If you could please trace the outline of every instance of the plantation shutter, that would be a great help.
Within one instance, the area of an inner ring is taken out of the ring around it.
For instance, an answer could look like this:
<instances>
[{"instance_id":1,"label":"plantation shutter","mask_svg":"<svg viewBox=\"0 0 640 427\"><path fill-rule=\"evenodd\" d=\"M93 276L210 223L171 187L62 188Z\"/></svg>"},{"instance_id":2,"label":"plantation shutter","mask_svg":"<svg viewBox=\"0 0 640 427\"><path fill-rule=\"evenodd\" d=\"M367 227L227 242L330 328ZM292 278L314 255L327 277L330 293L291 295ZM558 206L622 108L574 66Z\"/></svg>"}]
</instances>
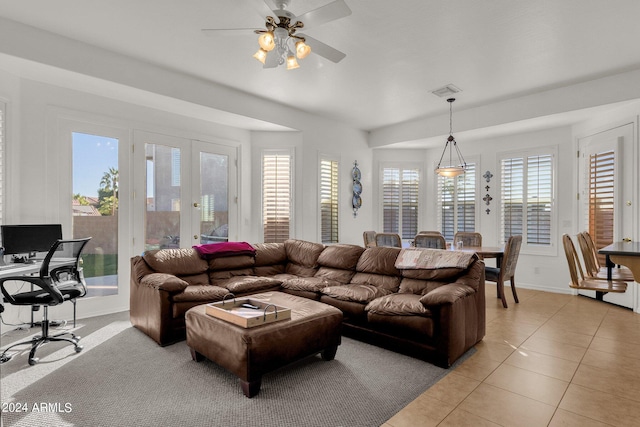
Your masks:
<instances>
[{"instance_id":1,"label":"plantation shutter","mask_svg":"<svg viewBox=\"0 0 640 427\"><path fill-rule=\"evenodd\" d=\"M467 163L467 172L457 177L438 177L438 188L441 231L446 240L452 240L456 231L475 231L476 203L476 169L474 163Z\"/></svg>"},{"instance_id":2,"label":"plantation shutter","mask_svg":"<svg viewBox=\"0 0 640 427\"><path fill-rule=\"evenodd\" d=\"M338 203L339 199L338 192L339 163L336 161L322 159L320 166L320 186L321 228L321 237L322 243L336 243L339 241L338 236L338 218L339 214Z\"/></svg>"},{"instance_id":3,"label":"plantation shutter","mask_svg":"<svg viewBox=\"0 0 640 427\"><path fill-rule=\"evenodd\" d=\"M290 232L291 194L291 155L287 153L267 153L263 155L263 230L265 243L272 243L283 242L289 238Z\"/></svg>"},{"instance_id":4,"label":"plantation shutter","mask_svg":"<svg viewBox=\"0 0 640 427\"><path fill-rule=\"evenodd\" d=\"M539 155L537 156L528 156L527 161L527 244L551 245L551 214L552 192L552 155Z\"/></svg>"},{"instance_id":5,"label":"plantation shutter","mask_svg":"<svg viewBox=\"0 0 640 427\"><path fill-rule=\"evenodd\" d=\"M419 177L420 173L418 169L405 169L388 167L383 169L383 231L389 233L397 233L404 239L413 239L418 232Z\"/></svg>"},{"instance_id":6,"label":"plantation shutter","mask_svg":"<svg viewBox=\"0 0 640 427\"><path fill-rule=\"evenodd\" d=\"M596 248L599 249L612 243L614 231L614 214L615 174L615 151L612 150L608 151L589 155L589 183L588 214L589 216L588 227L589 232L594 241ZM604 266L604 256L601 256L601 262Z\"/></svg>"},{"instance_id":7,"label":"plantation shutter","mask_svg":"<svg viewBox=\"0 0 640 427\"><path fill-rule=\"evenodd\" d=\"M413 239L418 231L418 208L419 186L419 171L415 169L406 169L401 172L403 178L401 187L402 201L402 215L401 219L402 225L402 232L400 234L402 239Z\"/></svg>"},{"instance_id":8,"label":"plantation shutter","mask_svg":"<svg viewBox=\"0 0 640 427\"><path fill-rule=\"evenodd\" d=\"M396 168L384 168L383 173L383 232L388 233L398 233L400 225L400 169Z\"/></svg>"},{"instance_id":9,"label":"plantation shutter","mask_svg":"<svg viewBox=\"0 0 640 427\"><path fill-rule=\"evenodd\" d=\"M503 242L513 235L523 235L524 176L524 158L512 158L502 160L501 165L501 186L502 222L501 226L502 234L501 238Z\"/></svg>"}]
</instances>

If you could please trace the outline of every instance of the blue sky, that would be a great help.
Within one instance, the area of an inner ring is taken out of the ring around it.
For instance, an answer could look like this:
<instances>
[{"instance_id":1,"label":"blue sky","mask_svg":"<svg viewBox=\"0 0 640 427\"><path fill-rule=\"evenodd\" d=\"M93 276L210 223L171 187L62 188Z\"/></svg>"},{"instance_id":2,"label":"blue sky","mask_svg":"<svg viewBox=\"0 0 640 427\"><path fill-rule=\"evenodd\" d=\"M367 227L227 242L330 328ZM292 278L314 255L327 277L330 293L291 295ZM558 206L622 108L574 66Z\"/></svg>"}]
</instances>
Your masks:
<instances>
[{"instance_id":1,"label":"blue sky","mask_svg":"<svg viewBox=\"0 0 640 427\"><path fill-rule=\"evenodd\" d=\"M118 169L118 139L73 132L73 194L80 194L84 196L88 196L97 197L101 179L105 173L112 167Z\"/></svg>"}]
</instances>

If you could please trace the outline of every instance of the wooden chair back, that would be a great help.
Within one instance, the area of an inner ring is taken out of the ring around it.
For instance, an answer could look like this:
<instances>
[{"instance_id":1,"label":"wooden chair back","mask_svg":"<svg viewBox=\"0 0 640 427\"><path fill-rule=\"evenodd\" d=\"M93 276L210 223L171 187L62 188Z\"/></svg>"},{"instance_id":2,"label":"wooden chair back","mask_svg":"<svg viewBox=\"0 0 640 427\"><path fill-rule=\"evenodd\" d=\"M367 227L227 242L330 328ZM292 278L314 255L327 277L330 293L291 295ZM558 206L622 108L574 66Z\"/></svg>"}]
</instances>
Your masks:
<instances>
[{"instance_id":1,"label":"wooden chair back","mask_svg":"<svg viewBox=\"0 0 640 427\"><path fill-rule=\"evenodd\" d=\"M364 246L365 248L370 247L372 247L376 246L376 238L375 240L376 232L374 231L364 231L363 234Z\"/></svg>"},{"instance_id":2,"label":"wooden chair back","mask_svg":"<svg viewBox=\"0 0 640 427\"><path fill-rule=\"evenodd\" d=\"M583 270L574 245L569 235L565 233L562 237L564 250L568 264L571 281L570 288L587 290L591 290L602 293L613 292L621 293L626 291L627 283L622 281L591 278L585 278Z\"/></svg>"},{"instance_id":3,"label":"wooden chair back","mask_svg":"<svg viewBox=\"0 0 640 427\"><path fill-rule=\"evenodd\" d=\"M439 234L417 234L414 239L414 247L425 248L442 249L446 249L446 242L443 236Z\"/></svg>"},{"instance_id":4,"label":"wooden chair back","mask_svg":"<svg viewBox=\"0 0 640 427\"><path fill-rule=\"evenodd\" d=\"M402 248L402 241L399 235L394 233L376 233L375 240L376 246L397 247Z\"/></svg>"},{"instance_id":5,"label":"wooden chair back","mask_svg":"<svg viewBox=\"0 0 640 427\"><path fill-rule=\"evenodd\" d=\"M515 275L516 266L519 256L522 240L522 235L514 235L509 238L505 246L504 256L500 270L502 276L505 280L510 278Z\"/></svg>"},{"instance_id":6,"label":"wooden chair back","mask_svg":"<svg viewBox=\"0 0 640 427\"><path fill-rule=\"evenodd\" d=\"M458 241L462 241L464 246L477 247L482 247L482 235L477 232L457 232L454 236L453 244L456 245Z\"/></svg>"}]
</instances>

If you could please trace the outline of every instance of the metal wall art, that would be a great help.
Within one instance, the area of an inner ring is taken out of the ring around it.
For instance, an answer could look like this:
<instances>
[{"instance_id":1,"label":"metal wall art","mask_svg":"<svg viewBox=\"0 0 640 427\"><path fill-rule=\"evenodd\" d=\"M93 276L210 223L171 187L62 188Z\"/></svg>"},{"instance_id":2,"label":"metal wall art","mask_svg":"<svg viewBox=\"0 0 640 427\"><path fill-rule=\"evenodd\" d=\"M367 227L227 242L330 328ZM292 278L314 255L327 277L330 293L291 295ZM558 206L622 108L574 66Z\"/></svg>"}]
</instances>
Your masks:
<instances>
[{"instance_id":1,"label":"metal wall art","mask_svg":"<svg viewBox=\"0 0 640 427\"><path fill-rule=\"evenodd\" d=\"M353 190L352 201L353 213L354 219L357 215L358 209L362 206L361 194L362 190L361 177L361 171L359 170L357 161L358 160L354 161L354 166L352 170L352 177L353 181L352 192Z\"/></svg>"},{"instance_id":2,"label":"metal wall art","mask_svg":"<svg viewBox=\"0 0 640 427\"><path fill-rule=\"evenodd\" d=\"M492 199L492 198L488 192L490 188L490 186L486 184L485 189L487 192L483 199L485 202L487 206L489 206ZM493 175L488 169L484 174L483 176L485 179L488 184L493 176ZM485 212L488 216L490 214L490 210L488 207Z\"/></svg>"}]
</instances>

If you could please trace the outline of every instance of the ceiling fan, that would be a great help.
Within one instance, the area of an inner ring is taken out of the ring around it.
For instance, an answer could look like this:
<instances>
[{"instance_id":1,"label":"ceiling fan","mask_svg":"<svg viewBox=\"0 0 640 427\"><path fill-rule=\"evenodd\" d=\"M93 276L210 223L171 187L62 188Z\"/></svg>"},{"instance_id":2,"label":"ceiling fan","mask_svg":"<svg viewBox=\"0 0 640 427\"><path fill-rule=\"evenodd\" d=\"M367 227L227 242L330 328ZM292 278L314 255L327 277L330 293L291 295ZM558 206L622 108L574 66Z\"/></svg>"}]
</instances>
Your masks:
<instances>
[{"instance_id":1,"label":"ceiling fan","mask_svg":"<svg viewBox=\"0 0 640 427\"><path fill-rule=\"evenodd\" d=\"M297 16L287 9L291 0L273 0L277 9L272 9L266 0L250 0L254 6L265 19L265 29L250 28L218 29L203 29L203 33L210 34L232 31L252 31L259 35L258 40L260 48L253 56L263 64L263 68L274 68L286 63L287 69L294 69L300 67L296 59L302 59L312 52L336 63L342 60L346 54L312 37L298 32L302 27L306 29L348 16L352 13L344 0L335 0L326 5Z\"/></svg>"}]
</instances>

